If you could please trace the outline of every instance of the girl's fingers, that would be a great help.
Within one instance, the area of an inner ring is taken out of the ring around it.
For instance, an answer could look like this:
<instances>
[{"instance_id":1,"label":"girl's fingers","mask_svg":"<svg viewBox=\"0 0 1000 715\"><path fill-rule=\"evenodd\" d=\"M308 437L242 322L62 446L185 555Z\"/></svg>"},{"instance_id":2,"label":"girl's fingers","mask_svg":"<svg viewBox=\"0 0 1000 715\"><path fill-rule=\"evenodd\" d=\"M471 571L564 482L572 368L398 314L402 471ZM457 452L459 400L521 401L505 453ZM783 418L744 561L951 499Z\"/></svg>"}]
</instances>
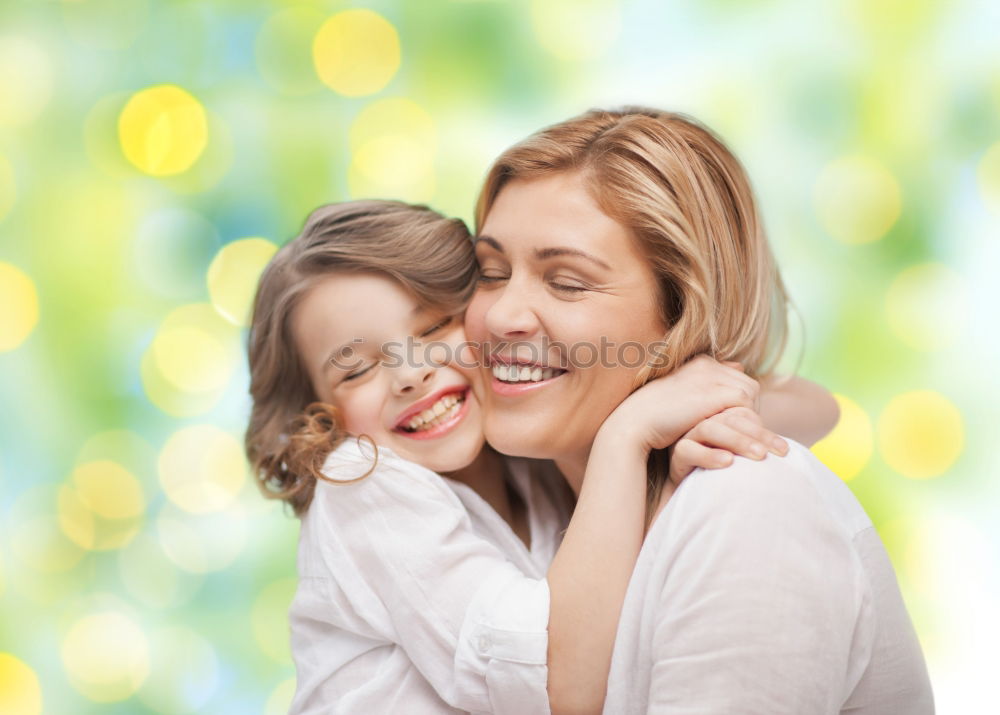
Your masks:
<instances>
[{"instance_id":1,"label":"girl's fingers","mask_svg":"<svg viewBox=\"0 0 1000 715\"><path fill-rule=\"evenodd\" d=\"M732 453L723 449L715 449L688 438L683 438L676 443L673 451L670 470L673 477L678 481L689 474L695 468L717 469L725 467L732 463Z\"/></svg>"},{"instance_id":2,"label":"girl's fingers","mask_svg":"<svg viewBox=\"0 0 1000 715\"><path fill-rule=\"evenodd\" d=\"M758 415L750 410L750 417L735 411L737 409L747 413L746 408L735 408L734 411L725 411L712 419L717 419L733 429L755 440L766 447L770 451L778 456L784 456L788 450L788 443L779 435L763 426Z\"/></svg>"},{"instance_id":3,"label":"girl's fingers","mask_svg":"<svg viewBox=\"0 0 1000 715\"><path fill-rule=\"evenodd\" d=\"M726 450L732 453L756 460L764 459L768 451L768 444L763 442L739 429L733 427L720 419L711 418L702 422L684 436L709 447Z\"/></svg>"}]
</instances>

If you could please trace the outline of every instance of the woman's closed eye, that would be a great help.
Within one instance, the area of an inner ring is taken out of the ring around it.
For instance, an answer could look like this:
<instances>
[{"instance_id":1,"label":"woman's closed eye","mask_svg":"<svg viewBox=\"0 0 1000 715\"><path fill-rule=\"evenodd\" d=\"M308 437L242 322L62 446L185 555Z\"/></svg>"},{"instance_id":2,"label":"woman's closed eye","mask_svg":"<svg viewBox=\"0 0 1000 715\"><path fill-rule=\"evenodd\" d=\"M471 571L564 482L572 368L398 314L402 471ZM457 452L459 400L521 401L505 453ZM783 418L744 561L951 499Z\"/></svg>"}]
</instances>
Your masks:
<instances>
[{"instance_id":1,"label":"woman's closed eye","mask_svg":"<svg viewBox=\"0 0 1000 715\"><path fill-rule=\"evenodd\" d=\"M507 275L499 273L495 271L488 272L481 272L477 277L477 282L481 284L488 284L495 283L508 279Z\"/></svg>"}]
</instances>

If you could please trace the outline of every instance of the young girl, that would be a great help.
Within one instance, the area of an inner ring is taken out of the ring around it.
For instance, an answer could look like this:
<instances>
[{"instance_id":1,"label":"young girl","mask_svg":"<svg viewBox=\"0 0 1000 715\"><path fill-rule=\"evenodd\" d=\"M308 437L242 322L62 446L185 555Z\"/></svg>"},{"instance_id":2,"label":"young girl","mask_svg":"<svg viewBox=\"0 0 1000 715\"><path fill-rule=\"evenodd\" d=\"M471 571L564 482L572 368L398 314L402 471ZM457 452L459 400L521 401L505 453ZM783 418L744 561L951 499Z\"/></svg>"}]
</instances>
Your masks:
<instances>
[{"instance_id":1,"label":"young girl","mask_svg":"<svg viewBox=\"0 0 1000 715\"><path fill-rule=\"evenodd\" d=\"M551 609L583 629L602 628L611 634L599 653L580 653L599 678L606 678L620 606L644 532L646 483L622 478L615 470L616 428L651 428L667 447L684 436L703 443L703 451L675 459L670 470L677 480L696 467L725 466L733 453L756 459L788 450L782 440L764 428L753 410L758 385L735 367L702 357L640 389L610 417L595 443L576 509L564 483L547 463L504 458L484 445L476 371L464 340L460 317L474 286L476 269L465 225L423 208L393 202L365 201L323 207L309 216L301 235L280 250L262 276L256 298L249 348L253 405L246 449L266 495L286 500L302 520L298 560L300 583L291 611L293 653L299 678L292 712L437 713L450 711L532 713L560 709L547 695L547 652L552 646L572 650L574 634L562 632L556 645L546 632ZM741 418L728 428L717 418L722 412Z\"/></svg>"}]
</instances>

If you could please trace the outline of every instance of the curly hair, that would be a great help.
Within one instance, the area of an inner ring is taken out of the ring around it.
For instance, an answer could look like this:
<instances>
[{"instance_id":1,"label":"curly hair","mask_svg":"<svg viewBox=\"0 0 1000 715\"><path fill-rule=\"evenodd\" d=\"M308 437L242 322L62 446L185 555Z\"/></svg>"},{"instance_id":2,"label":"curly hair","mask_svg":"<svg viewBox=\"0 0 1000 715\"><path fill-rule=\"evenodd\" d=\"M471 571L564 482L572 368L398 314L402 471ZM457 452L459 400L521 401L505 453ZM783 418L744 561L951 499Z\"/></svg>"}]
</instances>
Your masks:
<instances>
[{"instance_id":1,"label":"curly hair","mask_svg":"<svg viewBox=\"0 0 1000 715\"><path fill-rule=\"evenodd\" d=\"M461 220L449 219L428 208L394 201L364 200L322 206L310 214L300 234L280 249L265 269L258 284L248 342L248 354L252 407L244 444L253 473L265 496L286 501L300 517L311 503L317 479L326 479L321 470L327 456L346 436L337 407L319 402L291 335L291 317L303 297L323 277L342 272L372 272L391 277L411 292L420 304L453 315L464 310L475 287L476 266L469 231Z\"/></svg>"}]
</instances>

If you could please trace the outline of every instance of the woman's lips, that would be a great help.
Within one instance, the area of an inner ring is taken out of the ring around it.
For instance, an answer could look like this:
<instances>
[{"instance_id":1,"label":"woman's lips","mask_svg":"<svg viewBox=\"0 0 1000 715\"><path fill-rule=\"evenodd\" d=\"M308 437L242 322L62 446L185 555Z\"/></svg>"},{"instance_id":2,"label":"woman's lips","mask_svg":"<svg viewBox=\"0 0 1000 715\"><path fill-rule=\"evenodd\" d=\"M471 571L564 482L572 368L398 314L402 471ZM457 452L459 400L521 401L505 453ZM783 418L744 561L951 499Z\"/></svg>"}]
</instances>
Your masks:
<instances>
[{"instance_id":1,"label":"woman's lips","mask_svg":"<svg viewBox=\"0 0 1000 715\"><path fill-rule=\"evenodd\" d=\"M408 431L399 426L393 430L398 435L416 440L424 440L440 438L446 435L456 427L466 416L470 408L470 391L467 386L462 392L462 400L454 414L447 419L425 430Z\"/></svg>"},{"instance_id":2,"label":"woman's lips","mask_svg":"<svg viewBox=\"0 0 1000 715\"><path fill-rule=\"evenodd\" d=\"M536 381L526 380L524 381L512 382L502 380L495 375L491 375L491 387L494 394L514 397L523 395L550 385L561 377L566 374L566 370L558 370L550 377Z\"/></svg>"}]
</instances>

